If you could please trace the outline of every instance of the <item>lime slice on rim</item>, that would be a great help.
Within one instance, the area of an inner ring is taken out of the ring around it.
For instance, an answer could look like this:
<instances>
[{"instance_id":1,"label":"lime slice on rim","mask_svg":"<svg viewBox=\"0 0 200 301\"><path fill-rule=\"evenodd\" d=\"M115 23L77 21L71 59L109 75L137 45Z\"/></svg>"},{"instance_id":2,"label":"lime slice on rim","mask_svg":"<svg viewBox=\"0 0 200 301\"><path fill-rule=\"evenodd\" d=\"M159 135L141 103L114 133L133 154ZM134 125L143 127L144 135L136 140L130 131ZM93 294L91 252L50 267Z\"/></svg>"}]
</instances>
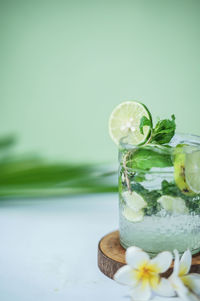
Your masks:
<instances>
[{"instance_id":1,"label":"lime slice on rim","mask_svg":"<svg viewBox=\"0 0 200 301\"><path fill-rule=\"evenodd\" d=\"M191 190L196 193L200 193L200 151L194 151L194 152L187 154L186 153L185 168L185 173L186 181Z\"/></svg>"},{"instance_id":2,"label":"lime slice on rim","mask_svg":"<svg viewBox=\"0 0 200 301\"><path fill-rule=\"evenodd\" d=\"M120 104L115 108L111 114L109 121L109 133L113 141L118 145L121 138L126 137L126 143L132 145L139 145L143 144L148 141L151 133L151 126L144 126L143 130L145 134L141 134L140 129L140 121L143 116L152 121L151 115L147 108L142 104L138 102L134 101L128 101Z\"/></svg>"}]
</instances>

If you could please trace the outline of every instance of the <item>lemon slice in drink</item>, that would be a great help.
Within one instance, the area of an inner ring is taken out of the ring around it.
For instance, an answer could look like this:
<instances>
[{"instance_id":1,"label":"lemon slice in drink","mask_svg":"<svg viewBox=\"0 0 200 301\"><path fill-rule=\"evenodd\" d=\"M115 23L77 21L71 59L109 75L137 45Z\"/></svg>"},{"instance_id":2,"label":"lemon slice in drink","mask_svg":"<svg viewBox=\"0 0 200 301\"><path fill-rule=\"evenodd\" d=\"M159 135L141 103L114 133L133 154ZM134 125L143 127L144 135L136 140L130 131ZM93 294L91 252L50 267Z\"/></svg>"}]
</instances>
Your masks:
<instances>
[{"instance_id":1,"label":"lemon slice in drink","mask_svg":"<svg viewBox=\"0 0 200 301\"><path fill-rule=\"evenodd\" d=\"M199 151L194 151L188 154L186 154L185 165L185 173L186 181L188 185L192 191L198 194L200 193L200 151L198 150Z\"/></svg>"},{"instance_id":2,"label":"lemon slice in drink","mask_svg":"<svg viewBox=\"0 0 200 301\"><path fill-rule=\"evenodd\" d=\"M140 122L142 117L145 116L152 124L152 118L150 113L146 107L142 104L138 102L134 101L128 101L120 104L115 108L111 114L109 121L109 133L113 141L118 145L120 140L125 137L125 143L132 145L140 145L145 143L149 139L151 132L151 127L146 125L143 129L143 135L140 131Z\"/></svg>"},{"instance_id":3,"label":"lemon slice in drink","mask_svg":"<svg viewBox=\"0 0 200 301\"><path fill-rule=\"evenodd\" d=\"M124 200L125 201L127 206L134 211L137 212L146 207L147 207L147 202L137 193L133 191L130 195L130 192L128 191L126 191L122 193L122 196Z\"/></svg>"},{"instance_id":4,"label":"lemon slice in drink","mask_svg":"<svg viewBox=\"0 0 200 301\"><path fill-rule=\"evenodd\" d=\"M130 193L129 191L126 191L122 193L122 196L126 204L126 205L123 211L123 215L128 221L135 222L142 221L144 216L144 212L145 211L141 210L147 206L147 203L138 193L134 192Z\"/></svg>"},{"instance_id":5,"label":"lemon slice in drink","mask_svg":"<svg viewBox=\"0 0 200 301\"><path fill-rule=\"evenodd\" d=\"M138 211L136 212L132 210L132 209L127 206L123 209L122 215L123 213L123 215L128 221L133 222L139 222L143 220L144 214L143 210Z\"/></svg>"},{"instance_id":6,"label":"lemon slice in drink","mask_svg":"<svg viewBox=\"0 0 200 301\"><path fill-rule=\"evenodd\" d=\"M187 214L188 212L188 208L186 207L185 200L179 197L174 197L166 195L162 195L157 201L159 203L160 203L163 208L167 211L172 213Z\"/></svg>"}]
</instances>

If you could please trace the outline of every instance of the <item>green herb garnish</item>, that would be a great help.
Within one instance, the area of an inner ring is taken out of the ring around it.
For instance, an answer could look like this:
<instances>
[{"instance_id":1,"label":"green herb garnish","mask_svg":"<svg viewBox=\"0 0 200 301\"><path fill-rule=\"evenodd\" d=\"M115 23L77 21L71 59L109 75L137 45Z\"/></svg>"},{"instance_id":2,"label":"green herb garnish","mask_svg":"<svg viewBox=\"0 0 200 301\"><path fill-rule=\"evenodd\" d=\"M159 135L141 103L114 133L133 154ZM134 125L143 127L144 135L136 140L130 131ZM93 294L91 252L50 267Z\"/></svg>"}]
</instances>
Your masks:
<instances>
[{"instance_id":1,"label":"green herb garnish","mask_svg":"<svg viewBox=\"0 0 200 301\"><path fill-rule=\"evenodd\" d=\"M171 117L171 121L170 119L167 119L159 120L154 129L153 126L152 121L150 120L145 116L142 117L140 121L140 130L141 134L144 134L143 129L144 126L150 126L152 129L151 137L149 140L149 142L155 144L160 144L158 145L169 143L173 137L175 133L176 128L175 117L173 114Z\"/></svg>"},{"instance_id":2,"label":"green herb garnish","mask_svg":"<svg viewBox=\"0 0 200 301\"><path fill-rule=\"evenodd\" d=\"M161 168L173 166L173 165L170 152L165 154L159 152L159 151L160 150L155 147L151 149L146 147L142 148L140 148L129 155L129 158L127 162L127 167L131 168L134 170L138 170L149 171L151 168L156 167Z\"/></svg>"},{"instance_id":3,"label":"green herb garnish","mask_svg":"<svg viewBox=\"0 0 200 301\"><path fill-rule=\"evenodd\" d=\"M145 116L143 116L140 121L140 126L139 126L141 134L145 135L144 134L143 129L144 126L150 126L148 127L152 128L152 121Z\"/></svg>"},{"instance_id":4,"label":"green herb garnish","mask_svg":"<svg viewBox=\"0 0 200 301\"><path fill-rule=\"evenodd\" d=\"M169 143L173 137L175 133L176 125L175 120L175 116L173 115L170 117L173 119L166 119L158 121L153 131L151 142L152 143L158 144L162 144Z\"/></svg>"},{"instance_id":5,"label":"green herb garnish","mask_svg":"<svg viewBox=\"0 0 200 301\"><path fill-rule=\"evenodd\" d=\"M145 188L140 184L139 183L135 183L131 185L132 190L135 191L142 196L147 203L147 207L145 208L144 209L146 215L150 215L155 214L159 211L160 211L161 207L159 203L158 204L157 199L161 196L161 192L157 190L149 190Z\"/></svg>"}]
</instances>

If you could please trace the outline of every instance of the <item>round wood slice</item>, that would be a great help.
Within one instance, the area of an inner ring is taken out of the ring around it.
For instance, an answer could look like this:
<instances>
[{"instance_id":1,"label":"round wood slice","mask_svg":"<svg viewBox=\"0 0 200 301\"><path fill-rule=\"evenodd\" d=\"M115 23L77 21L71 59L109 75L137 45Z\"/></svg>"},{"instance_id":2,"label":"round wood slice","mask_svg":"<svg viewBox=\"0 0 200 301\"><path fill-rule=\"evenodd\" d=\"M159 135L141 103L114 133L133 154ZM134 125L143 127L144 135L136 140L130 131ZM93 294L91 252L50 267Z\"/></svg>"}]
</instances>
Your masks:
<instances>
[{"instance_id":1,"label":"round wood slice","mask_svg":"<svg viewBox=\"0 0 200 301\"><path fill-rule=\"evenodd\" d=\"M98 266L101 271L107 276L110 278L112 278L119 268L126 264L125 261L125 249L120 245L119 236L119 231L115 231L113 232L108 234L101 239L98 246ZM191 272L196 273L200 273L200 253L193 255L192 263ZM165 273L162 276L167 277L171 274L173 265L172 265L170 269Z\"/></svg>"}]
</instances>

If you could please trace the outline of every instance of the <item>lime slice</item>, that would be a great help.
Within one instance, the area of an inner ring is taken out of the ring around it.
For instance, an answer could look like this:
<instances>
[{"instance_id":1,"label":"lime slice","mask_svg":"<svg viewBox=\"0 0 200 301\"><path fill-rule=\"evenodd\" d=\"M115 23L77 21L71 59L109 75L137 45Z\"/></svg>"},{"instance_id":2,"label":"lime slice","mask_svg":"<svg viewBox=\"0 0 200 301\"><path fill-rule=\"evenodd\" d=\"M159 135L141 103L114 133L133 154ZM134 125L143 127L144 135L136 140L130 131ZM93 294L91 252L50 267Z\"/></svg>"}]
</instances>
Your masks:
<instances>
[{"instance_id":1,"label":"lime slice","mask_svg":"<svg viewBox=\"0 0 200 301\"><path fill-rule=\"evenodd\" d=\"M132 192L126 191L127 192L123 192L122 196L127 206L134 211L137 212L146 207L147 206L147 202L137 193L136 192Z\"/></svg>"},{"instance_id":2,"label":"lime slice","mask_svg":"<svg viewBox=\"0 0 200 301\"><path fill-rule=\"evenodd\" d=\"M151 132L151 126L144 126L143 130L145 134L141 134L140 129L140 121L143 116L152 121L151 115L147 108L142 104L138 102L134 101L128 101L120 104L115 108L111 114L109 121L109 133L113 141L118 145L120 140L126 136L126 143L133 145L139 145L143 144L147 141L150 136Z\"/></svg>"},{"instance_id":3,"label":"lime slice","mask_svg":"<svg viewBox=\"0 0 200 301\"><path fill-rule=\"evenodd\" d=\"M187 153L190 149L190 145L180 144L176 146L174 153L174 179L177 186L181 191L183 194L188 195L194 195L194 193L192 189L189 186L186 180L186 159ZM189 163L188 163L189 165L191 164Z\"/></svg>"},{"instance_id":4,"label":"lime slice","mask_svg":"<svg viewBox=\"0 0 200 301\"><path fill-rule=\"evenodd\" d=\"M123 215L128 221L133 222L139 222L143 220L144 214L143 210L141 210L137 212L133 211L132 209L127 206L123 209L122 215L123 213Z\"/></svg>"},{"instance_id":5,"label":"lime slice","mask_svg":"<svg viewBox=\"0 0 200 301\"><path fill-rule=\"evenodd\" d=\"M195 151L189 154L186 154L185 165L185 173L186 181L191 190L195 192L196 193L200 193L200 151Z\"/></svg>"},{"instance_id":6,"label":"lime slice","mask_svg":"<svg viewBox=\"0 0 200 301\"><path fill-rule=\"evenodd\" d=\"M182 214L187 213L189 212L187 206L186 208L185 202L182 198L178 197L174 197L166 195L162 195L157 201L159 203L160 203L163 208L167 211L173 213L178 213Z\"/></svg>"}]
</instances>

